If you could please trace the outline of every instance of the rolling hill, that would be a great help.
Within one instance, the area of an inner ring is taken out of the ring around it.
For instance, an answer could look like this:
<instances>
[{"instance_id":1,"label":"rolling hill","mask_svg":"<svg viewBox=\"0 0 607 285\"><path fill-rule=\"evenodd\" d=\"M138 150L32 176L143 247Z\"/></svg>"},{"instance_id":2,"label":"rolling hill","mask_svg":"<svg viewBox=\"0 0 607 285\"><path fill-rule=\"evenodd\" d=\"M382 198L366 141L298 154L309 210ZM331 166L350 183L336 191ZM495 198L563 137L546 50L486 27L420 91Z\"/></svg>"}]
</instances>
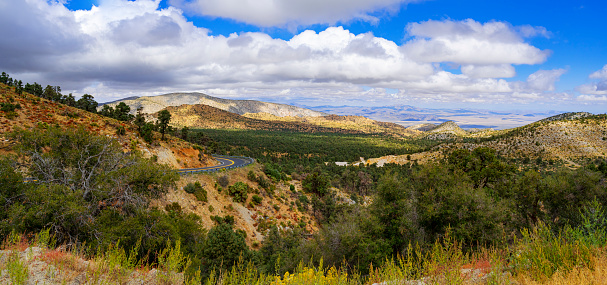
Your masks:
<instances>
[{"instance_id":1,"label":"rolling hill","mask_svg":"<svg viewBox=\"0 0 607 285\"><path fill-rule=\"evenodd\" d=\"M566 113L558 115L530 124L517 128L498 131L489 131L473 133L467 132L456 132L458 128L456 124L451 124L446 128L430 130L428 137L440 135L453 140L435 147L432 151L410 155L408 160L406 155L398 156L386 156L367 160L368 164L377 163L381 165L388 163L404 164L417 160L421 162L433 160L442 156L442 150L446 149L461 148L473 149L479 147L488 147L494 149L502 156L514 158L522 158L526 157L536 159L563 161L571 167L578 167L578 162L588 159L607 158L607 116L581 112L579 113Z\"/></svg>"}]
</instances>

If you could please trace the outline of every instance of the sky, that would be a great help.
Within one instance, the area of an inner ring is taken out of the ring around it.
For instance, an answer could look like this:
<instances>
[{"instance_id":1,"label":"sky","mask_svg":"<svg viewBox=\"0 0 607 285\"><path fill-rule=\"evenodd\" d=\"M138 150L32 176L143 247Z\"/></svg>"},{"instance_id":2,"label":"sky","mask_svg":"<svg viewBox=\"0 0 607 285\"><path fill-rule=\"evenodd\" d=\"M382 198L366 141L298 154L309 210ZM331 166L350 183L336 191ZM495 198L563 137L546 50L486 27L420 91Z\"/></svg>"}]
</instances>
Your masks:
<instances>
[{"instance_id":1,"label":"sky","mask_svg":"<svg viewBox=\"0 0 607 285\"><path fill-rule=\"evenodd\" d=\"M496 110L577 111L605 113L607 102L607 2L578 0L558 1L528 0L154 0L0 0L0 69L23 81L62 86L63 93L92 94L99 103L127 97L157 95L173 92L198 92L229 99L251 99L305 106L380 106L409 105L428 108L459 108Z\"/></svg>"}]
</instances>

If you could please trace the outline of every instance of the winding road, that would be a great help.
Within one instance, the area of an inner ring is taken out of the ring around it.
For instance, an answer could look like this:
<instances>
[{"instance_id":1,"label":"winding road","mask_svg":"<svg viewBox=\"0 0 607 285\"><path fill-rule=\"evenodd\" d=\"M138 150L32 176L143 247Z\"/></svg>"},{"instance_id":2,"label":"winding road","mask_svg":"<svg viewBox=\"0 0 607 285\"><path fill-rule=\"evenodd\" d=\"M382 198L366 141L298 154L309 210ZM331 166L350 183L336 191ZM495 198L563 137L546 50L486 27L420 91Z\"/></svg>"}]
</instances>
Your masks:
<instances>
[{"instance_id":1,"label":"winding road","mask_svg":"<svg viewBox=\"0 0 607 285\"><path fill-rule=\"evenodd\" d=\"M199 168L194 168L182 169L178 170L178 174L184 174L202 172L213 172L218 171L224 169L230 169L242 167L246 166L253 163L254 159L247 157L234 156L212 155L220 164L218 165Z\"/></svg>"}]
</instances>

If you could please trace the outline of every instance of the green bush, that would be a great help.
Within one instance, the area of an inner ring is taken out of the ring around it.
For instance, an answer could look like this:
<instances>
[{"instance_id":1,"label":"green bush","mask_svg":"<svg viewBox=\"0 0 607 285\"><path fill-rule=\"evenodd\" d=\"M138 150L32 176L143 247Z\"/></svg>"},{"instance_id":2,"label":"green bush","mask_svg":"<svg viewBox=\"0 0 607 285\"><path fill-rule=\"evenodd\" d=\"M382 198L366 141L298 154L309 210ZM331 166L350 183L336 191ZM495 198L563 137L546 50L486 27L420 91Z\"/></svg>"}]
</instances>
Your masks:
<instances>
[{"instance_id":1,"label":"green bush","mask_svg":"<svg viewBox=\"0 0 607 285\"><path fill-rule=\"evenodd\" d=\"M253 195L252 200L253 204L258 205L262 203L263 198L261 196L257 195Z\"/></svg>"},{"instance_id":2,"label":"green bush","mask_svg":"<svg viewBox=\"0 0 607 285\"><path fill-rule=\"evenodd\" d=\"M246 201L248 197L249 187L248 185L242 182L238 182L233 185L228 187L228 194L234 198L232 199L236 202L241 202L241 203Z\"/></svg>"},{"instance_id":3,"label":"green bush","mask_svg":"<svg viewBox=\"0 0 607 285\"><path fill-rule=\"evenodd\" d=\"M192 194L194 194L197 200L203 202L208 202L207 193L207 191L202 187L204 186L198 181L194 183L189 183L183 188L185 192Z\"/></svg>"}]
</instances>

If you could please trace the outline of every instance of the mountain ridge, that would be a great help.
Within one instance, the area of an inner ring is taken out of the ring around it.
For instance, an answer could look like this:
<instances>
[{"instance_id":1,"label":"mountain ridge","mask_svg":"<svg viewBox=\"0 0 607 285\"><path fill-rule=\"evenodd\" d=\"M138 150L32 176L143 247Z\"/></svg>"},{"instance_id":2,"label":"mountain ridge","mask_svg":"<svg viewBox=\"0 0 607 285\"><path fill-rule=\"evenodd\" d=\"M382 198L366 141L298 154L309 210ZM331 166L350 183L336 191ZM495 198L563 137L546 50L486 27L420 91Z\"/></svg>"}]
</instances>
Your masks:
<instances>
[{"instance_id":1,"label":"mountain ridge","mask_svg":"<svg viewBox=\"0 0 607 285\"><path fill-rule=\"evenodd\" d=\"M149 114L155 113L167 107L172 106L174 107L184 105L203 104L223 110L241 115L248 113L268 113L280 117L290 116L299 117L314 117L328 115L325 113L285 104L271 103L253 100L234 100L215 97L203 93L195 92L189 93L172 93L155 96L145 96L130 100L121 100L108 103L109 106L114 107L122 102L128 105L131 109L131 114L135 114L138 108L143 108L141 112Z\"/></svg>"}]
</instances>

